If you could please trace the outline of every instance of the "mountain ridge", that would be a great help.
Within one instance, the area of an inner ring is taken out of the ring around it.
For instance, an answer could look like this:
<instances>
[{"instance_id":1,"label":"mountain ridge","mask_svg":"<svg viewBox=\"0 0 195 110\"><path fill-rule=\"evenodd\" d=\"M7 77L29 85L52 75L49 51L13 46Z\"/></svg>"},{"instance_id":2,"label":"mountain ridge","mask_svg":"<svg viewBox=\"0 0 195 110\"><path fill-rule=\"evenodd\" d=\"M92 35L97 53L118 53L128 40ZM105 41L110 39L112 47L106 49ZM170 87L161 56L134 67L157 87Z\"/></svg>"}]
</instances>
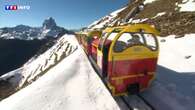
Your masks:
<instances>
[{"instance_id":1,"label":"mountain ridge","mask_svg":"<svg viewBox=\"0 0 195 110\"><path fill-rule=\"evenodd\" d=\"M44 39L49 36L54 38L58 37L58 34L65 33L71 33L68 30L63 28L64 27L57 26L56 22L55 21L52 17L50 17L46 19L45 18L44 22L43 22L41 27L33 27L26 25L21 24L14 27L6 27L0 28L0 38L5 39L14 39L29 40L40 39L38 40Z\"/></svg>"}]
</instances>

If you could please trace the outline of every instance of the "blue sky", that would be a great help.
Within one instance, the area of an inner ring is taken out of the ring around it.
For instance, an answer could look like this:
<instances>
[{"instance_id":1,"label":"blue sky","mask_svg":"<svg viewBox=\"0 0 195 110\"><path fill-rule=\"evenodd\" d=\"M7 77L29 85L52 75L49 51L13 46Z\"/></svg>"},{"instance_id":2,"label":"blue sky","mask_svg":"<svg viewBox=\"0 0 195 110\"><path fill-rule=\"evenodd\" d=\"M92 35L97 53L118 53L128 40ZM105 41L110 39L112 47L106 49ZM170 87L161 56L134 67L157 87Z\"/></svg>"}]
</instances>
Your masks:
<instances>
[{"instance_id":1,"label":"blue sky","mask_svg":"<svg viewBox=\"0 0 195 110\"><path fill-rule=\"evenodd\" d=\"M68 29L77 29L81 27L86 26L93 22L95 20L97 20L103 16L104 16L115 10L120 8L126 5L128 1L129 0L0 0L0 27L12 27L21 24L33 26L41 26L44 19L48 18L49 17L53 17L56 21L56 23L60 26L62 26ZM26 10L8 11L5 10L5 5L28 5L30 6L30 10Z\"/></svg>"}]
</instances>

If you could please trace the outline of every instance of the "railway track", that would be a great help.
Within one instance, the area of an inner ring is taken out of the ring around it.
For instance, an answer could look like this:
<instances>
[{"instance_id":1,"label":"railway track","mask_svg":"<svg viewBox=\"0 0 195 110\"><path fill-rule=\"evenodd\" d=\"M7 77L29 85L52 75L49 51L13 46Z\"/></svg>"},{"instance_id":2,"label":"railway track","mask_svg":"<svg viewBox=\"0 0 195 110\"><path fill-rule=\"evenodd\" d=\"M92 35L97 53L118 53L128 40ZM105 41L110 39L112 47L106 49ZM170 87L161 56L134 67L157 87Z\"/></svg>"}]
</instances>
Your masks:
<instances>
[{"instance_id":1,"label":"railway track","mask_svg":"<svg viewBox=\"0 0 195 110\"><path fill-rule=\"evenodd\" d=\"M120 106L121 110L134 110L134 109L126 99L122 96L120 96L121 99L126 107L122 106L121 107L121 103L118 102L119 107Z\"/></svg>"},{"instance_id":2,"label":"railway track","mask_svg":"<svg viewBox=\"0 0 195 110\"><path fill-rule=\"evenodd\" d=\"M141 99L142 99L142 102L143 100L145 104L149 107L150 107L151 110L156 110L154 106L149 103L142 95L138 94L137 96Z\"/></svg>"},{"instance_id":3,"label":"railway track","mask_svg":"<svg viewBox=\"0 0 195 110\"><path fill-rule=\"evenodd\" d=\"M129 96L122 96L115 98L116 101L121 109L122 110L155 110L155 109L145 98L140 95L133 95Z\"/></svg>"},{"instance_id":4,"label":"railway track","mask_svg":"<svg viewBox=\"0 0 195 110\"><path fill-rule=\"evenodd\" d=\"M121 96L117 97L113 97L116 101L121 109L122 110L157 110L140 94L136 94L138 95ZM108 85L107 87L106 81L102 78L101 74L101 70L98 67L95 62L90 55L88 58L91 64L94 69L98 74L104 84L109 91Z\"/></svg>"}]
</instances>

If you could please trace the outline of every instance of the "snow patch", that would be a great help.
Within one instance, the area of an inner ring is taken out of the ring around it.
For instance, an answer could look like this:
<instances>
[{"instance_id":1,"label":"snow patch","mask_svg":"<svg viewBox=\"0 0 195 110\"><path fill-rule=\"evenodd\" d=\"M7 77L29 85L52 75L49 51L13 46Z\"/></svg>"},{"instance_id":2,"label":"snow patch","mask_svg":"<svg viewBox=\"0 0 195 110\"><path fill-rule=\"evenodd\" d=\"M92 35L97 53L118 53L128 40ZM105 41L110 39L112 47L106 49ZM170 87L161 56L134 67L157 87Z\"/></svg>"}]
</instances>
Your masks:
<instances>
[{"instance_id":1,"label":"snow patch","mask_svg":"<svg viewBox=\"0 0 195 110\"><path fill-rule=\"evenodd\" d=\"M145 6L147 4L149 4L153 2L157 0L145 0L144 2Z\"/></svg>"},{"instance_id":2,"label":"snow patch","mask_svg":"<svg viewBox=\"0 0 195 110\"><path fill-rule=\"evenodd\" d=\"M158 62L156 79L153 83L149 89L142 93L144 96L154 107L155 108L159 110L191 110L195 108L195 94L194 96L195 88L195 57L194 59L195 53L195 43L194 45L195 39L195 34L187 34L183 37L177 39L175 35L171 35L166 37L161 37L163 38L158 37L160 48L160 53ZM185 57L190 55L191 57L187 59Z\"/></svg>"},{"instance_id":3,"label":"snow patch","mask_svg":"<svg viewBox=\"0 0 195 110\"><path fill-rule=\"evenodd\" d=\"M127 8L125 7L122 8L115 11L110 14L111 15L116 17L117 16L119 12L123 11L123 10Z\"/></svg>"},{"instance_id":4,"label":"snow patch","mask_svg":"<svg viewBox=\"0 0 195 110\"><path fill-rule=\"evenodd\" d=\"M148 18L142 19L135 19L135 20L131 18L128 22L129 23L140 23L148 20Z\"/></svg>"},{"instance_id":5,"label":"snow patch","mask_svg":"<svg viewBox=\"0 0 195 110\"><path fill-rule=\"evenodd\" d=\"M163 12L159 13L155 16L152 18L155 18L163 15L167 13L166 12Z\"/></svg>"},{"instance_id":6,"label":"snow patch","mask_svg":"<svg viewBox=\"0 0 195 110\"><path fill-rule=\"evenodd\" d=\"M106 25L113 24L114 21L115 23L116 19L116 18L119 12L123 11L126 7L124 7L122 8L117 10L113 12L108 15L107 15L104 17L94 22L87 27L90 29L100 29L106 26Z\"/></svg>"},{"instance_id":7,"label":"snow patch","mask_svg":"<svg viewBox=\"0 0 195 110\"><path fill-rule=\"evenodd\" d=\"M184 36L186 37L179 38L175 38L174 34L165 38L159 38L160 45L160 54L158 64L171 69L178 72L195 72L195 50L195 34L188 34ZM185 56L187 56L189 55L191 56L190 59L186 59ZM167 40L165 41L167 42L160 42L163 39Z\"/></svg>"},{"instance_id":8,"label":"snow patch","mask_svg":"<svg viewBox=\"0 0 195 110\"><path fill-rule=\"evenodd\" d=\"M180 12L187 11L195 11L195 1L193 0L183 0L182 3L183 4L178 4L178 5L180 8Z\"/></svg>"}]
</instances>

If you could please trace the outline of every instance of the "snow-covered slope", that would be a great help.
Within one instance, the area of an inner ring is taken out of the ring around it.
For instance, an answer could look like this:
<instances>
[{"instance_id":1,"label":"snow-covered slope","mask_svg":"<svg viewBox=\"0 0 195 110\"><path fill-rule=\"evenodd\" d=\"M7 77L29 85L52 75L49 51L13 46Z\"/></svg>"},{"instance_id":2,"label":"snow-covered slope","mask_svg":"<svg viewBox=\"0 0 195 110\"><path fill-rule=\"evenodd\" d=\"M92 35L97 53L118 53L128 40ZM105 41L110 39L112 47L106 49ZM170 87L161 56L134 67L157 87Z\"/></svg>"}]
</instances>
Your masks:
<instances>
[{"instance_id":1,"label":"snow-covered slope","mask_svg":"<svg viewBox=\"0 0 195 110\"><path fill-rule=\"evenodd\" d=\"M20 68L16 70L10 72L1 76L0 79L0 85L2 82L6 82L7 83L3 83L0 87L6 86L5 87L5 88L0 91L0 95L2 98L2 94L7 94L8 96L10 91L11 93L17 89L19 89L27 85L35 80L40 76L44 74L50 69L59 63L61 60L69 55L77 49L77 45L76 45L71 44L77 41L66 40L72 35L65 35L61 37L54 46L36 58L34 57L29 60L25 65ZM9 87L8 85L9 83Z\"/></svg>"},{"instance_id":2,"label":"snow-covered slope","mask_svg":"<svg viewBox=\"0 0 195 110\"><path fill-rule=\"evenodd\" d=\"M195 72L195 50L195 34L186 34L185 37L177 38L176 39L174 35L166 37L167 38L161 38L159 39L160 45L160 54L159 65L163 66L164 67L169 68L177 72Z\"/></svg>"},{"instance_id":3,"label":"snow-covered slope","mask_svg":"<svg viewBox=\"0 0 195 110\"><path fill-rule=\"evenodd\" d=\"M50 70L44 75L33 83L15 94L4 100L0 102L0 108L3 110L119 110L119 108L114 100L98 76L93 69L89 62L87 57L84 52L79 45L74 36L67 36L63 38L65 39L73 45L78 47L78 49L66 58L64 59L57 65Z\"/></svg>"},{"instance_id":4,"label":"snow-covered slope","mask_svg":"<svg viewBox=\"0 0 195 110\"><path fill-rule=\"evenodd\" d=\"M153 2L157 0L145 0L144 3L144 4L148 4Z\"/></svg>"},{"instance_id":5,"label":"snow-covered slope","mask_svg":"<svg viewBox=\"0 0 195 110\"><path fill-rule=\"evenodd\" d=\"M181 4L178 4L179 8L180 6L180 11L184 12L187 11L195 11L194 5L195 7L195 1L191 0L183 0Z\"/></svg>"},{"instance_id":6,"label":"snow-covered slope","mask_svg":"<svg viewBox=\"0 0 195 110\"><path fill-rule=\"evenodd\" d=\"M118 20L117 17L118 13L125 9L126 7L119 9L113 12L108 15L106 15L106 16L102 18L97 21L95 21L87 27L89 28L87 29L100 29L105 27L106 26L111 26L115 24Z\"/></svg>"}]
</instances>

